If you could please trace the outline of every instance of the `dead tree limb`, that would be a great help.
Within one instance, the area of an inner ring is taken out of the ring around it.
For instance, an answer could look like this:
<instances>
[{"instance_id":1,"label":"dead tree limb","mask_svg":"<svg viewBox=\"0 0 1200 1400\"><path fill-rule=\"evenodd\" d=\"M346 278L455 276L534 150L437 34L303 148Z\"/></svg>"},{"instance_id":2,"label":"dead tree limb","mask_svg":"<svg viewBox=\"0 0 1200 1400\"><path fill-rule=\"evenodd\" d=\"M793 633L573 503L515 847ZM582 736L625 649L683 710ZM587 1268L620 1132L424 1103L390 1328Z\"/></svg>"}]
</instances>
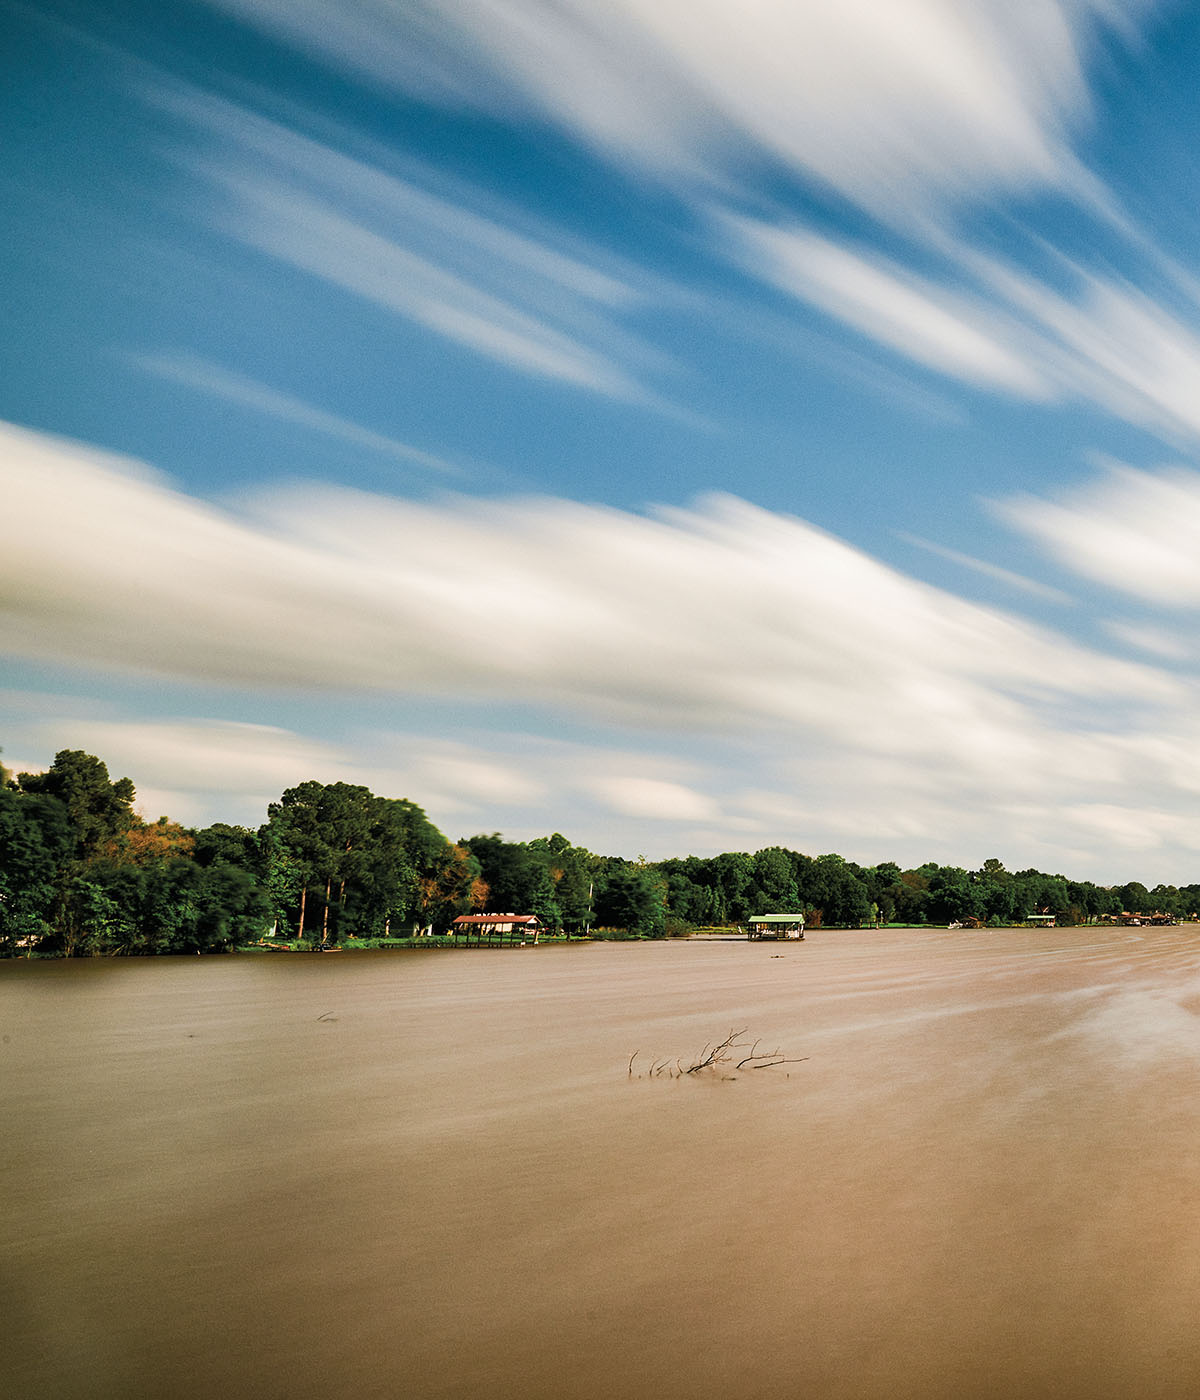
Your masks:
<instances>
[{"instance_id":1,"label":"dead tree limb","mask_svg":"<svg viewBox=\"0 0 1200 1400\"><path fill-rule=\"evenodd\" d=\"M706 1071L722 1071L729 1065L735 1073L721 1074L721 1078L736 1078L736 1071L769 1068L806 1061L811 1057L785 1057L779 1048L765 1053L759 1049L761 1040L755 1040L746 1055L736 1058L735 1053L747 1048L746 1043L739 1038L747 1034L744 1029L732 1030L726 1038L717 1044L706 1042L700 1056L685 1069L681 1059L652 1059L646 1074L637 1077L656 1078L665 1073L673 1080ZM640 1053L640 1049L630 1056L627 1068L628 1077L632 1079L634 1063Z\"/></svg>"},{"instance_id":2,"label":"dead tree limb","mask_svg":"<svg viewBox=\"0 0 1200 1400\"><path fill-rule=\"evenodd\" d=\"M774 1058L765 1056L751 1056L738 1063L736 1068L763 1069L782 1064L803 1062L811 1057L788 1058L780 1056Z\"/></svg>"},{"instance_id":3,"label":"dead tree limb","mask_svg":"<svg viewBox=\"0 0 1200 1400\"><path fill-rule=\"evenodd\" d=\"M746 1033L745 1028L731 1031L727 1038L719 1044L711 1047L706 1044L701 1058L687 1069L686 1074L692 1074L725 1062L732 1058L728 1052L734 1048L738 1048L738 1038Z\"/></svg>"}]
</instances>

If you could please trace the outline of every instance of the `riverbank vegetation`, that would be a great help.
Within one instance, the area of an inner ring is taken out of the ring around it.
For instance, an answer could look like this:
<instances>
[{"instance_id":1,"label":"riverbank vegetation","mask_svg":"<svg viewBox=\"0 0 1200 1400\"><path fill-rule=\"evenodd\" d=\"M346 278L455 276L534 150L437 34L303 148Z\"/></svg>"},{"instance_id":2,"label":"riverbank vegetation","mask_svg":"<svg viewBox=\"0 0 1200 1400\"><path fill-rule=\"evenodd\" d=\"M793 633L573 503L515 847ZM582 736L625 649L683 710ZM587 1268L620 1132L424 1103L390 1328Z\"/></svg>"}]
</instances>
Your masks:
<instances>
[{"instance_id":1,"label":"riverbank vegetation","mask_svg":"<svg viewBox=\"0 0 1200 1400\"><path fill-rule=\"evenodd\" d=\"M78 956L228 951L240 946L310 948L393 946L446 934L458 914L483 911L535 913L546 929L572 935L661 938L730 927L765 912L804 912L811 927L968 922L1000 927L1039 914L1078 924L1129 910L1183 917L1200 915L1200 885L1145 887L1137 883L1108 887L1030 869L1013 873L993 858L976 871L930 863L905 871L891 861L864 867L835 854L811 856L782 847L649 862L595 854L557 833L525 842L506 841L498 832L448 840L412 801L377 796L361 785L306 781L280 795L257 830L223 823L192 829L164 817L149 823L134 812L135 788L128 778L112 780L102 759L78 750L63 750L45 773L0 774L0 955Z\"/></svg>"}]
</instances>

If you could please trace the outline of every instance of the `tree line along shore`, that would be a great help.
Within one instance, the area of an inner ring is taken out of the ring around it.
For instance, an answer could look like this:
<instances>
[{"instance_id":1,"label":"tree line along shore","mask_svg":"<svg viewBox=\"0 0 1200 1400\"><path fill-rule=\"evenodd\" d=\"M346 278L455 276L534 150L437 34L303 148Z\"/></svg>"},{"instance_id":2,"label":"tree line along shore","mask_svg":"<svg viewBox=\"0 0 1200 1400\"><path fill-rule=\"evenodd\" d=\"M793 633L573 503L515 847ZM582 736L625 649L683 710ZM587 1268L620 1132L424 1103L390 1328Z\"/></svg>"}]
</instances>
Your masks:
<instances>
[{"instance_id":1,"label":"tree line along shore","mask_svg":"<svg viewBox=\"0 0 1200 1400\"><path fill-rule=\"evenodd\" d=\"M80 750L62 750L46 772L12 775L0 767L0 956L130 955L228 951L253 945L325 948L388 944L444 935L461 914L508 911L536 915L544 928L560 935L656 938L742 924L755 914L803 912L810 928L967 923L994 928L1054 914L1058 923L1091 923L1129 911L1178 918L1200 918L1200 886L1099 885L1030 869L1011 873L995 858L976 871L930 863L905 871L892 861L864 867L835 854L809 856L783 847L649 861L594 854L557 833L522 843L487 833L450 841L412 801L377 796L361 785L307 781L282 793L257 830L223 823L192 829L164 817L150 823L134 813L135 787L129 778L111 780L105 762Z\"/></svg>"}]
</instances>

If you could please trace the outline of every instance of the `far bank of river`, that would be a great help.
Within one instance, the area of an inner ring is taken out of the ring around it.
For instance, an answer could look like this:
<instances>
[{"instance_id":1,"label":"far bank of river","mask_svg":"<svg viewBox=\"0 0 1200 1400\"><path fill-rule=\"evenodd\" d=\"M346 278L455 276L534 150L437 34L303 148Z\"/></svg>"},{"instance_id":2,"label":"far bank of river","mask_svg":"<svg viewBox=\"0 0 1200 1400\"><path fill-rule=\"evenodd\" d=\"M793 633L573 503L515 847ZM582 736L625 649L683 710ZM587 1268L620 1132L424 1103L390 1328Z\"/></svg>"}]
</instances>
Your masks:
<instances>
[{"instance_id":1,"label":"far bank of river","mask_svg":"<svg viewBox=\"0 0 1200 1400\"><path fill-rule=\"evenodd\" d=\"M240 954L284 952L337 952L390 951L416 949L534 946L557 946L595 942L643 942L662 941L656 938L606 931L592 934L549 934L467 938L450 935L418 935L404 938L346 939L341 942L322 945L308 941L266 938L238 946L234 951ZM962 925L893 924L875 927L849 928L834 926L808 929L808 934L911 932L931 933L963 931ZM703 929L672 936L676 941L747 941L747 933L742 927ZM984 936L1005 934L1014 930L1029 931L1027 923L964 930ZM789 943L797 940L760 935L758 941ZM1113 926L1096 924L1079 927L1113 931ZM1195 920L1192 927L1200 927Z\"/></svg>"},{"instance_id":2,"label":"far bank of river","mask_svg":"<svg viewBox=\"0 0 1200 1400\"><path fill-rule=\"evenodd\" d=\"M952 1397L1187 1398L1200 1390L1200 997L1200 940L1189 929L812 931L803 943L750 943L722 938L580 945L492 956L388 955L32 961L0 963L0 1113L6 1169L0 1247L6 1302L6 1377L13 1394L43 1397L248 1395L663 1400L811 1395L827 1400L948 1400ZM796 1062L762 1070L669 1077L651 1066L683 1061L735 1030Z\"/></svg>"}]
</instances>

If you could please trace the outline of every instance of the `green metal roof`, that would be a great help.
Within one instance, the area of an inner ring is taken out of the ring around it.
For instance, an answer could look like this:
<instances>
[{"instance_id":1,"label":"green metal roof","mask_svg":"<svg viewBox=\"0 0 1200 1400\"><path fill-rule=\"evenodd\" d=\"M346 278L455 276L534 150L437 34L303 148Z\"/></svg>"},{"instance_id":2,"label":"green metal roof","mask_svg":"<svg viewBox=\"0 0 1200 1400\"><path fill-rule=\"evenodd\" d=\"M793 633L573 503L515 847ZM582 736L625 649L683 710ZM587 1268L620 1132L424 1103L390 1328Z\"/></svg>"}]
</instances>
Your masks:
<instances>
[{"instance_id":1,"label":"green metal roof","mask_svg":"<svg viewBox=\"0 0 1200 1400\"><path fill-rule=\"evenodd\" d=\"M805 916L799 913L785 914L780 913L758 916L752 916L748 922L753 923L805 923Z\"/></svg>"}]
</instances>

